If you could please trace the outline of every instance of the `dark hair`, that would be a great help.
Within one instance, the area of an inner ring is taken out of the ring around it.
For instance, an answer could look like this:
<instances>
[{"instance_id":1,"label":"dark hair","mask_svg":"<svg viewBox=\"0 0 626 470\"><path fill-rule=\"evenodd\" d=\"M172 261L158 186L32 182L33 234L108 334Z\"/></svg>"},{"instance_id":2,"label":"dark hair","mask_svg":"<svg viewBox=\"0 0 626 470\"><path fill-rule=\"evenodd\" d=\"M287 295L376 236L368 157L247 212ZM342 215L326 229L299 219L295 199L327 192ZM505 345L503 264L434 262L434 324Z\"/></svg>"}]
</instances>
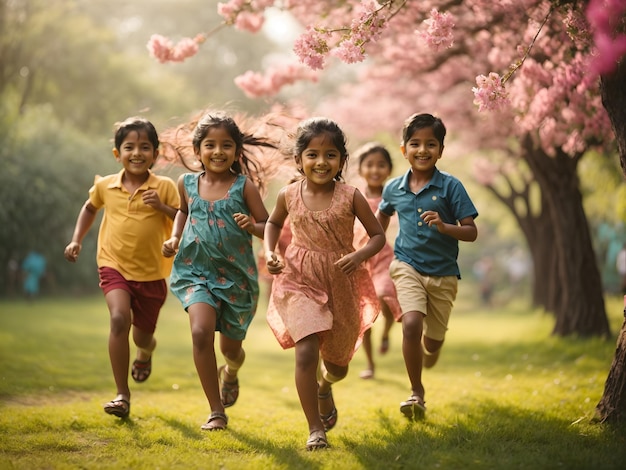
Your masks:
<instances>
[{"instance_id":1,"label":"dark hair","mask_svg":"<svg viewBox=\"0 0 626 470\"><path fill-rule=\"evenodd\" d=\"M115 148L119 151L124 140L130 132L145 132L148 138L155 150L159 148L159 141L158 134L153 124L145 118L139 117L130 117L123 121L115 124L114 142Z\"/></svg>"},{"instance_id":2,"label":"dark hair","mask_svg":"<svg viewBox=\"0 0 626 470\"><path fill-rule=\"evenodd\" d=\"M391 156L389 152L386 147L382 144L378 142L369 142L360 147L355 153L358 159L359 167L360 168L364 160L370 155L376 153L381 153L388 164L391 171L393 167Z\"/></svg>"},{"instance_id":3,"label":"dark hair","mask_svg":"<svg viewBox=\"0 0 626 470\"><path fill-rule=\"evenodd\" d=\"M304 151L310 143L312 139L322 135L326 135L330 137L332 144L336 147L340 154L342 165L346 163L349 157L346 145L346 136L337 123L327 118L321 117L315 117L304 120L300 123L296 131L293 151L293 155L297 158L301 157ZM342 168L334 177L334 180L339 181L342 177Z\"/></svg>"},{"instance_id":4,"label":"dark hair","mask_svg":"<svg viewBox=\"0 0 626 470\"><path fill-rule=\"evenodd\" d=\"M441 119L430 114L423 114L414 114L405 120L402 132L402 141L403 145L406 145L411 136L419 129L431 127L435 136L443 148L446 129Z\"/></svg>"}]
</instances>

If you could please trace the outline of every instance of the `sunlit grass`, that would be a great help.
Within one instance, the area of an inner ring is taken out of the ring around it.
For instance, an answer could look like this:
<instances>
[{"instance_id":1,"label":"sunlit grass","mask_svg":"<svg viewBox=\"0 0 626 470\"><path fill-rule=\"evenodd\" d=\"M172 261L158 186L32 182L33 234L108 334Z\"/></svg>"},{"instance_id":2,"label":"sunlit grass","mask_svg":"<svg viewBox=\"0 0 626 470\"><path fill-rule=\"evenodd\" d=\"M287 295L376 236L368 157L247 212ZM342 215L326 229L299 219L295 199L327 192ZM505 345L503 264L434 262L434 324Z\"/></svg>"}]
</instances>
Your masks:
<instances>
[{"instance_id":1,"label":"sunlit grass","mask_svg":"<svg viewBox=\"0 0 626 470\"><path fill-rule=\"evenodd\" d=\"M308 433L293 382L293 350L282 351L271 334L261 308L244 343L248 357L240 375L241 393L238 403L227 411L231 422L226 433L205 433L198 428L210 413L193 365L187 316L173 297L168 300L157 329L158 343L152 376L145 384L132 384L131 418L125 421L104 414L102 404L116 395L107 355L108 315L102 298L41 300L33 303L22 301L0 303L0 468L32 469L203 468L245 469L482 468L622 468L626 457L626 432L622 429L593 424L589 421L600 398L615 349L615 340L560 338L550 336L554 319L519 302L487 310L477 308L468 285L459 297L439 365L424 373L428 411L425 422L408 423L398 411L398 404L410 394L400 349L400 326L393 327L389 354L376 357L376 379L367 381L357 378L365 363L363 352L358 350L347 378L333 389L340 416L337 427L328 434L331 450L312 453L303 450ZM621 299L611 297L606 301L614 334L623 322ZM374 341L377 348L381 324L374 326Z\"/></svg>"}]
</instances>

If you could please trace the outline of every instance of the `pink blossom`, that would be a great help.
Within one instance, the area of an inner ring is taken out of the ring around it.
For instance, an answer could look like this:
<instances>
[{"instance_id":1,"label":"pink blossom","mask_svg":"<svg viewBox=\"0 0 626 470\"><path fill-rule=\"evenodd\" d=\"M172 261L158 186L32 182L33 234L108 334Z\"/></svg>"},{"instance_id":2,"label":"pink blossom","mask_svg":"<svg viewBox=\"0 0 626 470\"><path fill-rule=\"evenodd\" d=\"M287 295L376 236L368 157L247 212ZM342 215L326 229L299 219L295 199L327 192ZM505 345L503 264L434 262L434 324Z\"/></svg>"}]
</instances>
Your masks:
<instances>
[{"instance_id":1,"label":"pink blossom","mask_svg":"<svg viewBox=\"0 0 626 470\"><path fill-rule=\"evenodd\" d=\"M416 32L432 49L437 50L441 48L450 48L453 44L454 40L453 29L455 25L453 16L447 12L441 13L436 9L433 8L430 12L431 18L424 21L423 23L428 26L427 31L418 31Z\"/></svg>"},{"instance_id":2,"label":"pink blossom","mask_svg":"<svg viewBox=\"0 0 626 470\"><path fill-rule=\"evenodd\" d=\"M197 53L199 48L198 44L204 41L204 35L197 35L195 39L187 38L183 38L174 46L170 40L163 36L155 34L150 37L147 47L152 56L156 58L160 63L173 62L181 62Z\"/></svg>"},{"instance_id":3,"label":"pink blossom","mask_svg":"<svg viewBox=\"0 0 626 470\"><path fill-rule=\"evenodd\" d=\"M591 71L597 74L604 74L612 72L616 68L617 62L626 52L626 35L615 32L616 24L622 18L626 8L626 1L622 0L591 0L588 5L586 15L593 32L594 44L596 49L596 53L590 65Z\"/></svg>"},{"instance_id":4,"label":"pink blossom","mask_svg":"<svg viewBox=\"0 0 626 470\"><path fill-rule=\"evenodd\" d=\"M314 70L323 69L325 62L325 56L330 51L325 37L327 33L318 31L310 25L303 34L295 41L293 50L300 60L300 61Z\"/></svg>"},{"instance_id":5,"label":"pink blossom","mask_svg":"<svg viewBox=\"0 0 626 470\"><path fill-rule=\"evenodd\" d=\"M234 24L236 28L240 30L245 30L254 33L258 32L262 27L264 23L264 17L263 15L245 11L241 11L237 16Z\"/></svg>"},{"instance_id":6,"label":"pink blossom","mask_svg":"<svg viewBox=\"0 0 626 470\"><path fill-rule=\"evenodd\" d=\"M362 62L365 58L365 52L362 46L357 45L351 40L343 40L339 46L332 50L331 54L344 62L349 64L353 63Z\"/></svg>"},{"instance_id":7,"label":"pink blossom","mask_svg":"<svg viewBox=\"0 0 626 470\"><path fill-rule=\"evenodd\" d=\"M488 77L482 75L476 76L476 82L478 86L472 88L475 97L474 104L478 105L478 111L491 110L498 110L503 108L509 103L508 94L502 82L501 78L497 73L491 72Z\"/></svg>"}]
</instances>

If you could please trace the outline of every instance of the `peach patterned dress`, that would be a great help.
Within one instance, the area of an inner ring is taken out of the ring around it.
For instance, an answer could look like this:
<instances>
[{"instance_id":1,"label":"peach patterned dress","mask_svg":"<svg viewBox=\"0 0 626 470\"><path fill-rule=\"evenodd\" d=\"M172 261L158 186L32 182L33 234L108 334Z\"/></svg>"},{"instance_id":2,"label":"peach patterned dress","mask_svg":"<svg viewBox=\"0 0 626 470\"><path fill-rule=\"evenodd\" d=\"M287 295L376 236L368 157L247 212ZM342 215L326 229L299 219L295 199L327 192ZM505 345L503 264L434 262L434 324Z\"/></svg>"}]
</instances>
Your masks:
<instances>
[{"instance_id":1,"label":"peach patterned dress","mask_svg":"<svg viewBox=\"0 0 626 470\"><path fill-rule=\"evenodd\" d=\"M266 320L283 349L293 347L296 342L312 334L319 334L321 355L324 360L342 366L348 365L365 331L371 327L379 312L379 304L373 284L366 268L362 265L352 275L346 275L333 264L344 255L354 251L353 242L354 224L353 199L356 188L336 181L332 202L326 210L312 211L305 206L301 196L303 180L288 185L285 195L293 238L284 255L285 269L274 280Z\"/></svg>"},{"instance_id":2,"label":"peach patterned dress","mask_svg":"<svg viewBox=\"0 0 626 470\"><path fill-rule=\"evenodd\" d=\"M395 286L389 274L389 266L394 257L393 249L391 245L386 243L383 249L364 263L370 274L376 290L377 296L385 301L389 308L393 316L395 321L401 321L402 311L398 300ZM355 223L354 245L357 249L365 245L369 239L366 230L358 219ZM374 198L366 198L370 207L375 214L382 197L376 197Z\"/></svg>"}]
</instances>

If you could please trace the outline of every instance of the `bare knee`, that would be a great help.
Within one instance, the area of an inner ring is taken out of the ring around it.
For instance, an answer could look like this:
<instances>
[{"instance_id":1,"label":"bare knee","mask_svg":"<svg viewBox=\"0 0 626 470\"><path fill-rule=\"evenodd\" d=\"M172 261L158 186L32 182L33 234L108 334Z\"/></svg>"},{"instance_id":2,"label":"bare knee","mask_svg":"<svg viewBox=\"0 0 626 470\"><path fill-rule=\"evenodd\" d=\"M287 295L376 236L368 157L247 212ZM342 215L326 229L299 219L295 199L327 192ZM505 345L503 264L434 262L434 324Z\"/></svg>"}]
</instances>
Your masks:
<instances>
[{"instance_id":1,"label":"bare knee","mask_svg":"<svg viewBox=\"0 0 626 470\"><path fill-rule=\"evenodd\" d=\"M214 341L214 331L201 327L203 326L196 325L191 328L191 334L193 347L200 349L204 349L208 347L213 347Z\"/></svg>"},{"instance_id":2,"label":"bare knee","mask_svg":"<svg viewBox=\"0 0 626 470\"><path fill-rule=\"evenodd\" d=\"M116 309L110 310L110 333L115 336L123 335L128 336L130 329L131 325L131 321L130 312L124 312Z\"/></svg>"},{"instance_id":3,"label":"bare knee","mask_svg":"<svg viewBox=\"0 0 626 470\"><path fill-rule=\"evenodd\" d=\"M403 315L402 319L402 323L403 335L406 339L420 341L423 331L423 314L419 312L408 312Z\"/></svg>"}]
</instances>

